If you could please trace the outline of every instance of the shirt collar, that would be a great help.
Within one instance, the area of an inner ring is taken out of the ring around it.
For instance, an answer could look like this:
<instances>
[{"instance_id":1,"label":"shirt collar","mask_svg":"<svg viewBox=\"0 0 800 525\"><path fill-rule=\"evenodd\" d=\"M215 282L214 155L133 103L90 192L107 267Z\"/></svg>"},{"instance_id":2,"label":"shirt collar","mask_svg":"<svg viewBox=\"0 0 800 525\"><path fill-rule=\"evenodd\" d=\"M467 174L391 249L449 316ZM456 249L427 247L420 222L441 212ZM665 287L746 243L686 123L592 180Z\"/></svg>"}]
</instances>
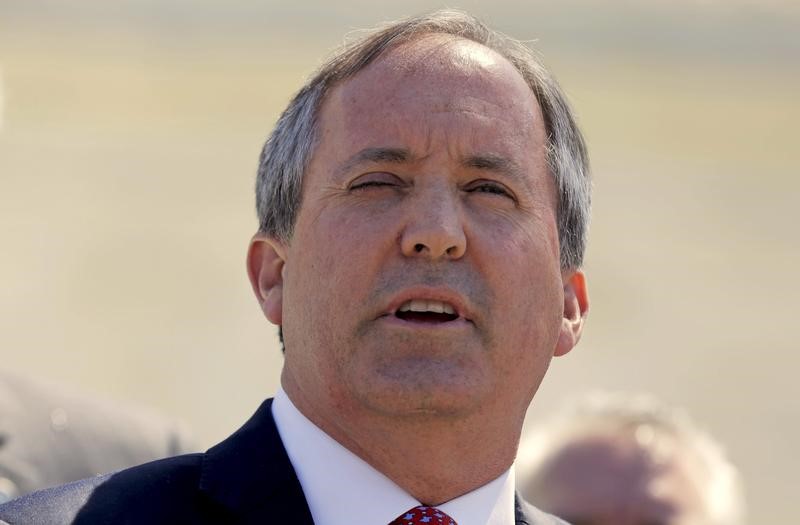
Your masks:
<instances>
[{"instance_id":1,"label":"shirt collar","mask_svg":"<svg viewBox=\"0 0 800 525\"><path fill-rule=\"evenodd\" d=\"M357 521L361 523L387 524L404 512L421 504L388 478L340 444L311 422L297 409L284 391L279 387L272 406L273 416L282 441L302 487L316 525L348 525L354 522L353 509L358 509ZM513 466L494 480L473 491L438 506L460 525L514 525L514 470Z\"/></svg>"}]
</instances>

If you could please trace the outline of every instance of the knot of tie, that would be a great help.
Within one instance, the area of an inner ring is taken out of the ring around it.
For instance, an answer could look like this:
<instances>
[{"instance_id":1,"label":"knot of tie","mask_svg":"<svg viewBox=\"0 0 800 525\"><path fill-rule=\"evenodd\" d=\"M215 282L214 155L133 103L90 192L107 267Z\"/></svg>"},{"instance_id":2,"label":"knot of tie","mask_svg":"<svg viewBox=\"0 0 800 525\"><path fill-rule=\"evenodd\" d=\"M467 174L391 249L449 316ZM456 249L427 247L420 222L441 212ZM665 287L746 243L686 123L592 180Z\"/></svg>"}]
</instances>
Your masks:
<instances>
[{"instance_id":1,"label":"knot of tie","mask_svg":"<svg viewBox=\"0 0 800 525\"><path fill-rule=\"evenodd\" d=\"M411 509L394 520L388 525L458 525L452 518L442 511L434 507L424 506L418 506Z\"/></svg>"}]
</instances>

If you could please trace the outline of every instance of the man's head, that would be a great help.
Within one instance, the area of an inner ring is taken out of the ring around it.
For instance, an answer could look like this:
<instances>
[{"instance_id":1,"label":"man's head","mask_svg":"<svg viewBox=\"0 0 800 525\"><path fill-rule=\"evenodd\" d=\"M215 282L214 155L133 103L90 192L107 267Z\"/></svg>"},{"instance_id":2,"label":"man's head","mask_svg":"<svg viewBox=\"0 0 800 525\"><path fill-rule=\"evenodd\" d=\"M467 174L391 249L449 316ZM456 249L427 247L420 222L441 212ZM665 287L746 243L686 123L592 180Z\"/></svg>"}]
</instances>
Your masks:
<instances>
[{"instance_id":1,"label":"man's head","mask_svg":"<svg viewBox=\"0 0 800 525\"><path fill-rule=\"evenodd\" d=\"M559 89L528 49L493 33L465 14L444 12L395 24L347 47L320 70L290 104L263 150L257 187L261 232L254 238L249 257L249 275L266 316L282 328L287 352L282 381L295 402L322 418L356 419L365 412L382 417L436 416L457 418L477 414L518 426L552 356L568 352L577 341L588 305L581 266L589 201L589 185L584 144Z\"/></svg>"},{"instance_id":2,"label":"man's head","mask_svg":"<svg viewBox=\"0 0 800 525\"><path fill-rule=\"evenodd\" d=\"M742 522L743 506L741 488L735 468L726 459L720 446L705 433L699 430L683 412L665 406L649 396L595 393L578 402L550 421L543 422L521 448L517 466L519 488L524 497L540 507L579 525L735 525Z\"/></svg>"},{"instance_id":3,"label":"man's head","mask_svg":"<svg viewBox=\"0 0 800 525\"><path fill-rule=\"evenodd\" d=\"M491 29L469 15L458 11L440 11L392 23L346 45L316 72L291 101L276 125L261 154L256 191L260 232L289 242L301 201L301 191L305 172L320 138L319 113L329 93L337 86L361 72L367 66L398 46L431 35L439 35L472 41L498 53L515 67L536 98L541 110L547 135L546 160L558 192L558 223L562 268L576 269L582 266L587 237L590 211L589 163L583 138L560 86L535 53L524 44Z\"/></svg>"}]
</instances>

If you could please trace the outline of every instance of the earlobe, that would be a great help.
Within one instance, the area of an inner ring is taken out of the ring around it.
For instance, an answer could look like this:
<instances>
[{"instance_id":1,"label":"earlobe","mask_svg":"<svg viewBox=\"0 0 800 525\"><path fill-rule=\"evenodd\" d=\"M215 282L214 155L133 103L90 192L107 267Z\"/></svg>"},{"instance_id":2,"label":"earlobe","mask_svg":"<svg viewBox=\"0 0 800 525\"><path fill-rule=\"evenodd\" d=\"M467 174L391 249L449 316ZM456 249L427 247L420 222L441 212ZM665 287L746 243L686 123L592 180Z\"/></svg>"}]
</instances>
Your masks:
<instances>
[{"instance_id":1,"label":"earlobe","mask_svg":"<svg viewBox=\"0 0 800 525\"><path fill-rule=\"evenodd\" d=\"M258 233L251 239L247 257L247 269L252 288L261 307L268 320L274 324L282 325L282 295L286 261L286 251L284 243L262 233Z\"/></svg>"},{"instance_id":2,"label":"earlobe","mask_svg":"<svg viewBox=\"0 0 800 525\"><path fill-rule=\"evenodd\" d=\"M561 328L554 355L558 356L565 355L577 344L580 339L584 322L588 313L589 305L585 276L580 270L574 270L566 273L562 276L564 285L564 308Z\"/></svg>"}]
</instances>

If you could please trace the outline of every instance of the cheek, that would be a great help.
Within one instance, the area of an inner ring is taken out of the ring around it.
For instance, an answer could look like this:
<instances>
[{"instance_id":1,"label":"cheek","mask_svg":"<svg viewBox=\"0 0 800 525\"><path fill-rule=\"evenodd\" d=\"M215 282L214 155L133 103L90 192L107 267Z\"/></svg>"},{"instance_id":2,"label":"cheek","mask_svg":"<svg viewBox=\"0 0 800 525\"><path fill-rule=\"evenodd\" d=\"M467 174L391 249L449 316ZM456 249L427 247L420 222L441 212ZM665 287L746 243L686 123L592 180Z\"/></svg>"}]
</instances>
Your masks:
<instances>
[{"instance_id":1,"label":"cheek","mask_svg":"<svg viewBox=\"0 0 800 525\"><path fill-rule=\"evenodd\" d=\"M516 337L515 344L527 348L541 344L552 345L547 351L551 351L554 347L563 314L563 292L557 244L546 228L517 229L511 233L507 231L493 231L484 238L488 239L475 256L480 258L483 269L494 281L494 289L498 291L498 300L495 306L500 319L496 319L505 327L507 337Z\"/></svg>"},{"instance_id":2,"label":"cheek","mask_svg":"<svg viewBox=\"0 0 800 525\"><path fill-rule=\"evenodd\" d=\"M371 216L362 210L329 210L317 215L312 223L304 224L296 230L295 245L303 247L290 255L290 269L298 297L286 299L293 304L304 304L316 321L328 323L330 318L342 319L355 309L348 307L365 298L378 274L385 255L394 241L386 226L392 219L388 214Z\"/></svg>"},{"instance_id":3,"label":"cheek","mask_svg":"<svg viewBox=\"0 0 800 525\"><path fill-rule=\"evenodd\" d=\"M316 234L316 242L328 245L328 261L339 271L349 274L356 273L366 277L373 276L380 271L380 264L390 256L399 254L399 231L403 222L402 211L399 206L393 206L389 203L362 202L350 207L344 207L330 212Z\"/></svg>"},{"instance_id":4,"label":"cheek","mask_svg":"<svg viewBox=\"0 0 800 525\"><path fill-rule=\"evenodd\" d=\"M510 285L514 283L519 287L511 290L516 294L531 298L540 297L552 288L561 288L561 277L557 229L554 220L549 218L520 220L516 217L494 216L489 220L475 221L471 238L475 240L473 255L482 261L485 271L499 273L505 276L504 282Z\"/></svg>"}]
</instances>

